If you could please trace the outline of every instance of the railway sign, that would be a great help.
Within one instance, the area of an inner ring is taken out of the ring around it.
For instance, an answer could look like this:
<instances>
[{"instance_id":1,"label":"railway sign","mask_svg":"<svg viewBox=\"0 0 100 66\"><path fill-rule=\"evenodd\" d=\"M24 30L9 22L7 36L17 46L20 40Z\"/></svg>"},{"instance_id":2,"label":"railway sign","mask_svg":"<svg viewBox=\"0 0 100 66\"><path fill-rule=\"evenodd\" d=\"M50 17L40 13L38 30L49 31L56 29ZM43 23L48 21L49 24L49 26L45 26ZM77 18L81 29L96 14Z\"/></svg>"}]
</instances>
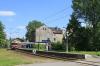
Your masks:
<instances>
[{"instance_id":1,"label":"railway sign","mask_svg":"<svg viewBox=\"0 0 100 66\"><path fill-rule=\"evenodd\" d=\"M36 54L36 49L34 49L32 50L33 54Z\"/></svg>"}]
</instances>

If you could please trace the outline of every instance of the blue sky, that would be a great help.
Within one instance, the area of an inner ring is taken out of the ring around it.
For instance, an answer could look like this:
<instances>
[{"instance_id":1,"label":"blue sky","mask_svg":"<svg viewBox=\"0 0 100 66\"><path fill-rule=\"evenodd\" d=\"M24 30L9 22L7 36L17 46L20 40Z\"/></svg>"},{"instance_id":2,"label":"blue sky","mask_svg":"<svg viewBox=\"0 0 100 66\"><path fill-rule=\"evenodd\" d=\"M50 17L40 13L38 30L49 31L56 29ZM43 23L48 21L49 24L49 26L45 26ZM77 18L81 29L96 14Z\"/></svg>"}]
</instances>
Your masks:
<instances>
[{"instance_id":1,"label":"blue sky","mask_svg":"<svg viewBox=\"0 0 100 66\"><path fill-rule=\"evenodd\" d=\"M27 25L29 21L34 20L38 20L46 24L47 26L52 27L56 27L56 26L61 28L66 26L66 25L68 22L70 18L70 16L72 12L71 5L71 1L73 0L0 0L0 21L2 21L2 22L5 26L5 30L7 34L8 39L10 36L14 38L17 37L23 37L25 35L26 29L25 31L25 26Z\"/></svg>"}]
</instances>

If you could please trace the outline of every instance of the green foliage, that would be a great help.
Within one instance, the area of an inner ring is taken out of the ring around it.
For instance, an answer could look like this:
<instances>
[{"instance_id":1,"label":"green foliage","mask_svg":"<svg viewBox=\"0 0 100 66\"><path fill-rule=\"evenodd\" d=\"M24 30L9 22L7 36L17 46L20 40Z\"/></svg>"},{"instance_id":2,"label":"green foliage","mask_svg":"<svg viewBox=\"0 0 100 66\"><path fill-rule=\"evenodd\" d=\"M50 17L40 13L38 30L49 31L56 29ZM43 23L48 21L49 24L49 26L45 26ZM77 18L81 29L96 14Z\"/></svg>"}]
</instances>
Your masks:
<instances>
[{"instance_id":1,"label":"green foliage","mask_svg":"<svg viewBox=\"0 0 100 66\"><path fill-rule=\"evenodd\" d=\"M68 46L70 51L79 50L84 51L88 50L92 50L91 47L90 40L92 33L91 28L86 28L81 26L80 23L77 18L74 14L72 14L71 19L71 21L70 19L66 30L69 32L69 36L66 36L68 35L65 36L69 38L65 39L66 40L65 43L67 43L66 41L68 40Z\"/></svg>"},{"instance_id":2,"label":"green foliage","mask_svg":"<svg viewBox=\"0 0 100 66\"><path fill-rule=\"evenodd\" d=\"M5 47L6 43L6 36L4 30L4 24L3 26L2 22L0 22L0 47Z\"/></svg>"},{"instance_id":3,"label":"green foliage","mask_svg":"<svg viewBox=\"0 0 100 66\"><path fill-rule=\"evenodd\" d=\"M52 49L53 50L58 51L65 50L65 48L62 43L58 42L54 42L56 43L51 43Z\"/></svg>"},{"instance_id":4,"label":"green foliage","mask_svg":"<svg viewBox=\"0 0 100 66\"><path fill-rule=\"evenodd\" d=\"M92 24L94 27L94 23L95 25L98 21L99 19L100 21L99 16L100 18L100 13L99 9L100 11L99 5L100 7L100 0L87 0L89 1L85 0L73 0L73 2L71 3L73 3L72 7L74 11L74 12L77 17L82 19L82 18L87 21L88 21L88 23Z\"/></svg>"},{"instance_id":5,"label":"green foliage","mask_svg":"<svg viewBox=\"0 0 100 66\"><path fill-rule=\"evenodd\" d=\"M82 54L88 54L93 55L100 56L100 52L92 51L71 51L73 52L68 52L71 53Z\"/></svg>"},{"instance_id":6,"label":"green foliage","mask_svg":"<svg viewBox=\"0 0 100 66\"><path fill-rule=\"evenodd\" d=\"M34 21L30 21L26 28L27 29L26 38L28 40L31 42L34 42L35 40L35 32L36 28L38 28L43 25L45 25L39 21L33 20Z\"/></svg>"},{"instance_id":7,"label":"green foliage","mask_svg":"<svg viewBox=\"0 0 100 66\"><path fill-rule=\"evenodd\" d=\"M33 49L35 49L41 51L45 51L46 49L46 45L44 44L35 44L34 46L33 44Z\"/></svg>"},{"instance_id":8,"label":"green foliage","mask_svg":"<svg viewBox=\"0 0 100 66\"><path fill-rule=\"evenodd\" d=\"M28 64L41 63L53 61L51 62L56 61L58 60L55 60L47 58L39 57L35 56L31 56L31 57L24 54L20 52L14 52L9 50L9 51L5 49L0 49L0 66L17 66L21 65L22 66L22 64Z\"/></svg>"},{"instance_id":9,"label":"green foliage","mask_svg":"<svg viewBox=\"0 0 100 66\"><path fill-rule=\"evenodd\" d=\"M25 39L23 38L16 38L12 39L15 40L15 39L20 41L23 42L24 42Z\"/></svg>"},{"instance_id":10,"label":"green foliage","mask_svg":"<svg viewBox=\"0 0 100 66\"><path fill-rule=\"evenodd\" d=\"M99 51L100 49L100 23L98 23L95 31L95 37L94 42L96 43L93 44L94 48L95 51Z\"/></svg>"},{"instance_id":11,"label":"green foliage","mask_svg":"<svg viewBox=\"0 0 100 66\"><path fill-rule=\"evenodd\" d=\"M99 33L100 35L99 29L100 31L100 27L97 25L100 25L99 22L100 24L100 18L99 20L100 16L100 10L99 12L100 8L99 9L100 5L100 0L73 0L72 2L73 14L76 15L74 16L78 18L78 21L79 19L81 23L83 21L88 24L88 27L84 28L81 28L80 31L81 31L79 35L80 41L79 39L79 44L77 44L77 49L80 50L78 49L83 50L93 50L97 51L100 50L100 43L99 45L100 41L100 37Z\"/></svg>"},{"instance_id":12,"label":"green foliage","mask_svg":"<svg viewBox=\"0 0 100 66\"><path fill-rule=\"evenodd\" d=\"M79 43L78 42L77 40L81 39L79 37L79 32L80 34L79 30L81 27L80 23L79 22L75 16L73 15L72 15L70 20L69 21L68 25L66 29L66 34L68 30L69 34L69 36L66 35L66 37L68 37L65 42L66 44L68 39L69 47L70 47L69 50L74 50L72 49L77 47L75 46Z\"/></svg>"},{"instance_id":13,"label":"green foliage","mask_svg":"<svg viewBox=\"0 0 100 66\"><path fill-rule=\"evenodd\" d=\"M75 39L77 43L76 46L76 50L87 51L92 50L90 42L91 32L92 31L88 28L81 27L79 30L79 33L77 39Z\"/></svg>"}]
</instances>

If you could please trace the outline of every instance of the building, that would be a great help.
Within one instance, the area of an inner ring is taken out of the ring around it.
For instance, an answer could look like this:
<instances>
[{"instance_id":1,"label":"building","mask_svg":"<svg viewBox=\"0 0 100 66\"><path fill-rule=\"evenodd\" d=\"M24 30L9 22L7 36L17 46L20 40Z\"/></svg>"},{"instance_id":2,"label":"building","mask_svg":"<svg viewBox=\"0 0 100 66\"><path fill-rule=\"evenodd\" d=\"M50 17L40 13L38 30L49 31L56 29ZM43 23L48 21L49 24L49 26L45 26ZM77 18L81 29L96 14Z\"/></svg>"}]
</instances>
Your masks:
<instances>
[{"instance_id":1,"label":"building","mask_svg":"<svg viewBox=\"0 0 100 66\"><path fill-rule=\"evenodd\" d=\"M36 31L35 38L36 36L35 41L38 42L47 42L49 40L52 42L62 42L63 34L63 30L59 29L61 28L53 27L48 27L45 25L42 26L36 29Z\"/></svg>"},{"instance_id":2,"label":"building","mask_svg":"<svg viewBox=\"0 0 100 66\"><path fill-rule=\"evenodd\" d=\"M12 42L13 43L21 43L22 41L21 40L16 38L17 39L13 39Z\"/></svg>"}]
</instances>

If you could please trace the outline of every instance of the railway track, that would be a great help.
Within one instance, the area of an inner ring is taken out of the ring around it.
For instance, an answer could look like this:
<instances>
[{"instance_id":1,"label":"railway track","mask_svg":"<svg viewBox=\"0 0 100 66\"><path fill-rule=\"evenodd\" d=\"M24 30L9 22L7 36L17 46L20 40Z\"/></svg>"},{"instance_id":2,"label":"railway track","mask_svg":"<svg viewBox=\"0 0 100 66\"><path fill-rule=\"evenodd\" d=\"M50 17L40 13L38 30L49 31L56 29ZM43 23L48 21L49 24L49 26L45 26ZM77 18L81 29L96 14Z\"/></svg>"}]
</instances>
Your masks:
<instances>
[{"instance_id":1,"label":"railway track","mask_svg":"<svg viewBox=\"0 0 100 66\"><path fill-rule=\"evenodd\" d=\"M18 52L24 53L29 55L34 56L32 55L43 57L55 59L66 61L73 62L84 65L85 66L100 66L100 62L98 61L99 62L95 61L90 61L84 60L82 59L83 60L79 59L74 59L72 58L68 59L70 58L67 59L63 57L64 58L59 57L59 58L52 55L53 56L49 56L45 54L41 55L42 54L34 54L31 52L24 51L20 50L15 50Z\"/></svg>"}]
</instances>

